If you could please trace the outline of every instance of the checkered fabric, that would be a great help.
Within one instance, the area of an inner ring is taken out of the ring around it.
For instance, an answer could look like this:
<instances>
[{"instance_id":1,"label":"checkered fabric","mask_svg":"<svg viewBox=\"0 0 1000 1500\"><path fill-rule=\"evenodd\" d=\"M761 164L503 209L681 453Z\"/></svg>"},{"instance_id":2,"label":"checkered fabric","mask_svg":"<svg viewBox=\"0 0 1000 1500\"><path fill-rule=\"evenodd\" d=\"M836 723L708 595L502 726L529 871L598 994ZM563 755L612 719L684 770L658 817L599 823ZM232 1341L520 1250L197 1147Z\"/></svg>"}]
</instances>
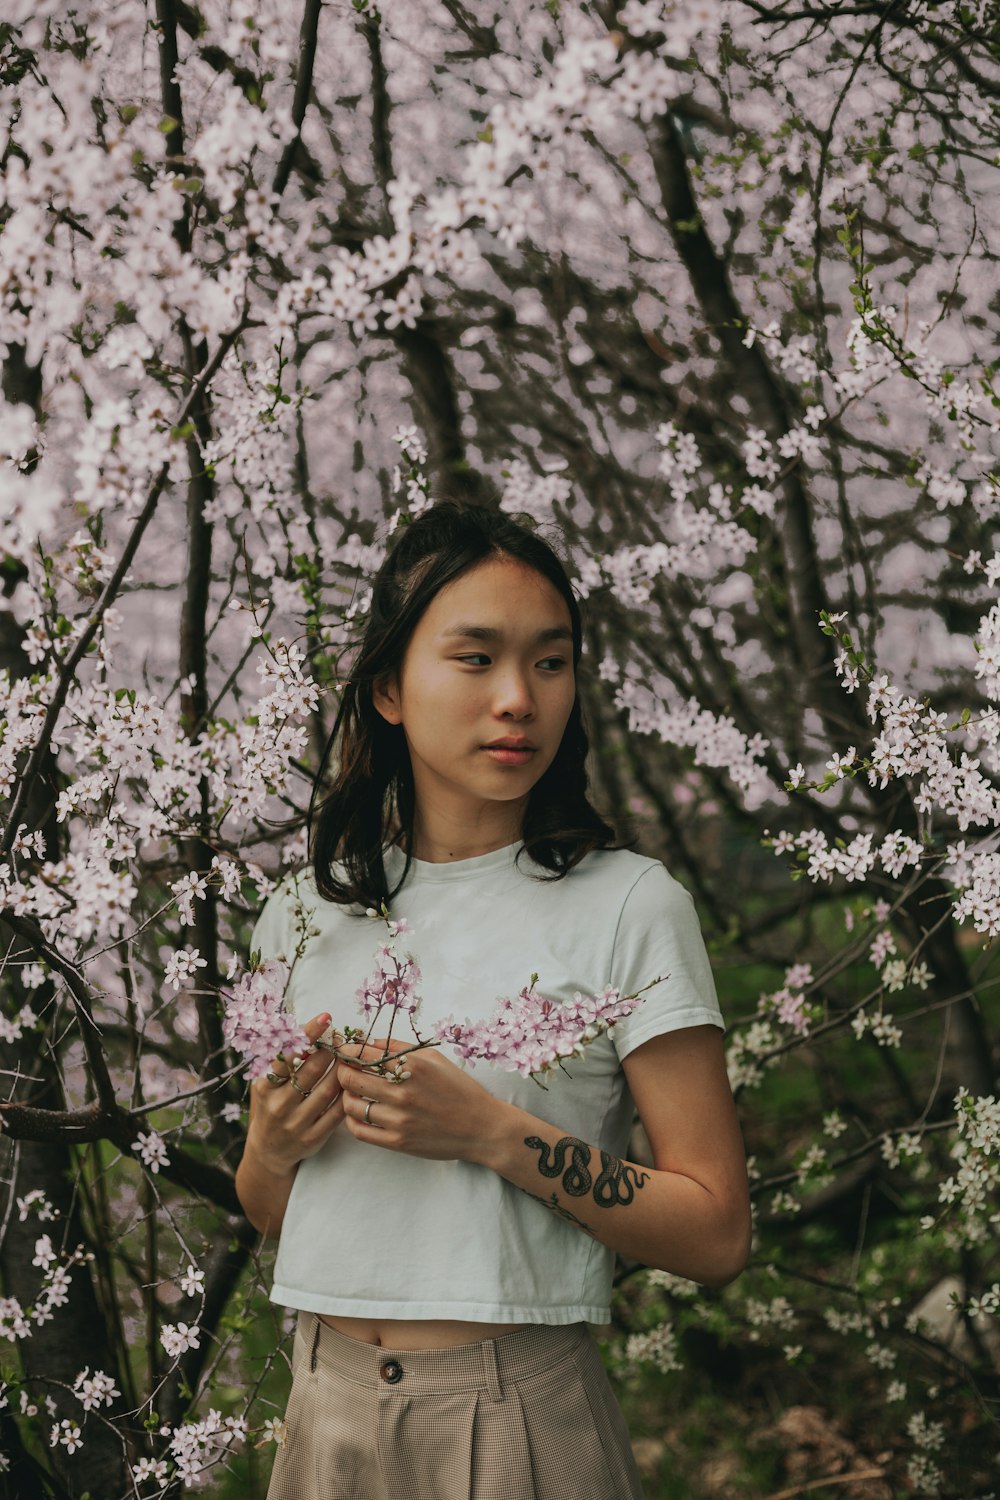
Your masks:
<instances>
[{"instance_id":1,"label":"checkered fabric","mask_svg":"<svg viewBox=\"0 0 1000 1500\"><path fill-rule=\"evenodd\" d=\"M441 1350L397 1351L344 1337L311 1314L301 1312L295 1339L292 1389L286 1416L287 1440L277 1453L267 1500L642 1500L642 1490L625 1423L588 1327L531 1326L482 1342Z\"/></svg>"}]
</instances>

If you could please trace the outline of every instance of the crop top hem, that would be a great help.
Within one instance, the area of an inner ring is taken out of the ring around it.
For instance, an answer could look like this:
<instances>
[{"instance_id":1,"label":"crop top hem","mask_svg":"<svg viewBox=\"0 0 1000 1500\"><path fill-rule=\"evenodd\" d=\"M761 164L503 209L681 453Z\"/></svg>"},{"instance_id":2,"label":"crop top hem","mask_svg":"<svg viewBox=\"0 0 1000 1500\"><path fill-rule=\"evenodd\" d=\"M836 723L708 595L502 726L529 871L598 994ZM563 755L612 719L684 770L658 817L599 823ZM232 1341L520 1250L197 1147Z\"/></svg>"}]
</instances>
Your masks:
<instances>
[{"instance_id":1,"label":"crop top hem","mask_svg":"<svg viewBox=\"0 0 1000 1500\"><path fill-rule=\"evenodd\" d=\"M522 1307L503 1304L465 1303L451 1301L369 1300L327 1296L290 1289L276 1282L271 1288L270 1301L301 1311L327 1315L414 1320L451 1320L490 1323L524 1323L554 1325L570 1325L581 1322L603 1325L610 1321L610 1306L584 1305L540 1307Z\"/></svg>"}]
</instances>

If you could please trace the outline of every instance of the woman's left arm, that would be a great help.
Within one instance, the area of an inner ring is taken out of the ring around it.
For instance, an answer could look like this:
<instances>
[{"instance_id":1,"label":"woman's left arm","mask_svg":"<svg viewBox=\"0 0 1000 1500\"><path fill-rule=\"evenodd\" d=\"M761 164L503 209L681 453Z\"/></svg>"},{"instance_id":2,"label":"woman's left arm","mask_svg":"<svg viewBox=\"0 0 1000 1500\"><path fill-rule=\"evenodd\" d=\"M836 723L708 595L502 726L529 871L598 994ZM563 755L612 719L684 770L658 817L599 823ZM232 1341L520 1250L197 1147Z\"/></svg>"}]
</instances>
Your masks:
<instances>
[{"instance_id":1,"label":"woman's left arm","mask_svg":"<svg viewBox=\"0 0 1000 1500\"><path fill-rule=\"evenodd\" d=\"M708 1024L681 1029L647 1040L621 1063L653 1153L653 1169L622 1160L490 1094L441 1054L412 1058L414 1089L394 1087L341 1065L350 1133L376 1144L422 1156L465 1159L491 1169L623 1256L707 1285L722 1286L734 1279L745 1266L750 1247L750 1208L744 1148L726 1070L720 1029ZM378 1098L367 1126L361 1118L364 1096Z\"/></svg>"},{"instance_id":2,"label":"woman's left arm","mask_svg":"<svg viewBox=\"0 0 1000 1500\"><path fill-rule=\"evenodd\" d=\"M723 1286L740 1274L749 1256L751 1224L745 1152L724 1062L721 1029L704 1024L658 1036L637 1047L621 1064L653 1153L653 1169L619 1159L510 1105L497 1119L498 1131L476 1158L626 1258L708 1285Z\"/></svg>"}]
</instances>

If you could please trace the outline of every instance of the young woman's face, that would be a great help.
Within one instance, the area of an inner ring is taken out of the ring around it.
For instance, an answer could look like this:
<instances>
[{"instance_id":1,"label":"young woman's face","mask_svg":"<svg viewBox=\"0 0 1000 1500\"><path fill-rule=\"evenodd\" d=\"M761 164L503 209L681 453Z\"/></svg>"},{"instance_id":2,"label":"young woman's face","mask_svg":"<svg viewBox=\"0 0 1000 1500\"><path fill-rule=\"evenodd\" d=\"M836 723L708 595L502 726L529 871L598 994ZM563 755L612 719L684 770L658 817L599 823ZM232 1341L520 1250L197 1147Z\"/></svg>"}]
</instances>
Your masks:
<instances>
[{"instance_id":1,"label":"young woman's face","mask_svg":"<svg viewBox=\"0 0 1000 1500\"><path fill-rule=\"evenodd\" d=\"M414 630L398 677L375 688L375 706L388 722L402 725L410 754L416 798L416 826L435 842L448 839L448 828L476 830L491 838L508 827L511 841L518 837L529 792L555 759L575 698L571 620L566 602L547 578L515 560L499 558L484 562L441 589Z\"/></svg>"}]
</instances>

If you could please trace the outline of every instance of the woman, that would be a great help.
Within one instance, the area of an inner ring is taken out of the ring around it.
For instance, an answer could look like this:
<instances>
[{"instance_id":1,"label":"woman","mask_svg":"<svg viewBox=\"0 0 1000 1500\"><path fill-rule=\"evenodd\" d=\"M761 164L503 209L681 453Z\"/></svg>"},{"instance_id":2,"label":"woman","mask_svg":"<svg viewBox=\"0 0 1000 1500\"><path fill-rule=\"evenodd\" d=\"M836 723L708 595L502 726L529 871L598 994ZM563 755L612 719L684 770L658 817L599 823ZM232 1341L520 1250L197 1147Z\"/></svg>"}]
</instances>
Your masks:
<instances>
[{"instance_id":1,"label":"woman","mask_svg":"<svg viewBox=\"0 0 1000 1500\"><path fill-rule=\"evenodd\" d=\"M614 986L629 995L656 980L630 1015L592 1042L547 1088L493 1066L459 1067L446 1045L407 1052L394 1077L357 1066L406 1045L399 1032L331 1055L321 1048L253 1084L249 1133L236 1184L248 1218L263 1233L280 1237L272 1299L299 1310L286 1441L277 1454L268 1500L609 1500L642 1494L624 1422L586 1324L608 1322L614 1253L717 1287L739 1275L748 1253L750 1219L744 1153L723 1059L721 1017L691 899L658 863L621 848L587 799L586 740L575 680L582 644L580 612L561 562L540 537L498 512L445 502L405 527L374 582L369 625L328 746L336 778L313 816L313 870L281 884L260 915L252 947L294 963L287 998L311 1039L357 1019L356 998L386 928L364 914L385 904L421 970L420 1034L450 1014L479 1021L538 974L537 991L558 1002ZM635 1104L652 1148L653 1170L623 1161Z\"/></svg>"}]
</instances>

